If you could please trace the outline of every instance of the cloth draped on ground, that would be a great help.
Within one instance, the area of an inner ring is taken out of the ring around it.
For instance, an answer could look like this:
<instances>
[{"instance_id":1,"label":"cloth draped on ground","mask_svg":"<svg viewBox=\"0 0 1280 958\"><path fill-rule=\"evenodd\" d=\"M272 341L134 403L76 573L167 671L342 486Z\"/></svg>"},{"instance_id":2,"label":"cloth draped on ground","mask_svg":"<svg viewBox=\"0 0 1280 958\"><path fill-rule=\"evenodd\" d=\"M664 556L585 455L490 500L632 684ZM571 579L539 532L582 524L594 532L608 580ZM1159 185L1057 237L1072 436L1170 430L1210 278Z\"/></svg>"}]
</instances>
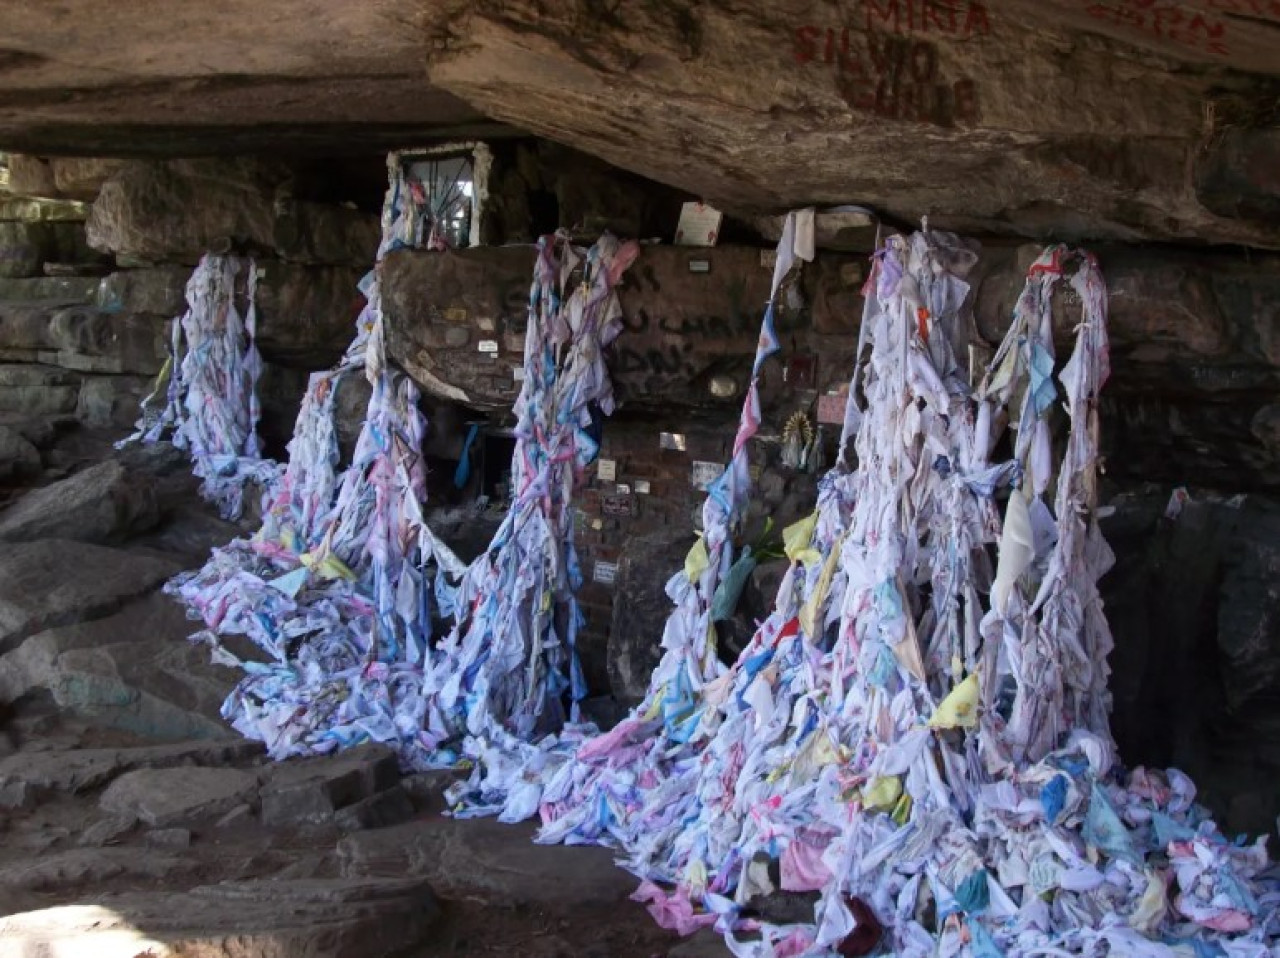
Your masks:
<instances>
[{"instance_id":1,"label":"cloth draped on ground","mask_svg":"<svg viewBox=\"0 0 1280 958\"><path fill-rule=\"evenodd\" d=\"M518 785L502 795L492 774L487 801L513 819L536 805L543 821L540 841L611 844L643 881L638 896L662 923L683 932L714 922L740 957L889 952L905 956L1208 955L1255 958L1275 953L1278 895L1263 845L1228 840L1194 801L1195 787L1181 772L1121 768L1108 729L1105 658L1111 643L1096 584L1114 560L1097 528L1098 395L1108 375L1105 285L1092 256L1052 247L1032 266L1009 331L983 384L973 390L961 374L944 332L962 318L972 257L955 237L929 230L891 239L874 257L861 336L871 352L852 384L845 428L855 432L856 468L838 466L822 479L816 513L785 532L789 566L773 610L731 668L715 663L706 609L729 558L714 529L744 488L727 479L707 499L708 533L667 587L676 604L663 637L665 652L642 705L605 736L575 727L541 749L530 746L502 772ZM1070 358L1054 376L1052 292L1068 281L1083 305ZM816 894L812 921L776 926L753 916L755 907L779 892ZM1068 419L1065 453L1054 471L1051 428L1061 399ZM742 427L751 431L753 397L749 397ZM1008 489L1003 522L995 493Z\"/></svg>"},{"instance_id":2,"label":"cloth draped on ground","mask_svg":"<svg viewBox=\"0 0 1280 958\"><path fill-rule=\"evenodd\" d=\"M251 258L208 254L199 262L186 286L188 308L182 317L172 323L170 352L153 391L142 401L142 417L137 424L137 432L121 443L154 442L169 436L176 447L186 450L192 458L194 474L203 480L201 492L227 518L238 518L243 512L245 487L251 480L264 488L276 479L277 465L262 457L257 427L261 413L256 389L263 365L256 344L256 265ZM164 388L166 405L157 411L155 404ZM236 302L242 279L244 313Z\"/></svg>"}]
</instances>

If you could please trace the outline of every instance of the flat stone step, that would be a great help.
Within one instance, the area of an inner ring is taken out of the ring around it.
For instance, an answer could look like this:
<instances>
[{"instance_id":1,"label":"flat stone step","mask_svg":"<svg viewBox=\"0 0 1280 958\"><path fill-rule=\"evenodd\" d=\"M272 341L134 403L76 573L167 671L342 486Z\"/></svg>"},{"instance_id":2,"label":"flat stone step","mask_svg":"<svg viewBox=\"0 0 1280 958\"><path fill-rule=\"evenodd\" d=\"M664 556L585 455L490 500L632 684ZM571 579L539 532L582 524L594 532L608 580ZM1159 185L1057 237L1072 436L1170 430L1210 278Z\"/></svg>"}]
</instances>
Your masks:
<instances>
[{"instance_id":1,"label":"flat stone step","mask_svg":"<svg viewBox=\"0 0 1280 958\"><path fill-rule=\"evenodd\" d=\"M272 958L380 958L400 952L422 941L440 914L429 884L419 879L306 879L302 880L229 882L199 887L183 893L123 893L78 904L16 914L0 920L0 958L31 958L38 955L87 956L94 958Z\"/></svg>"},{"instance_id":2,"label":"flat stone step","mask_svg":"<svg viewBox=\"0 0 1280 958\"><path fill-rule=\"evenodd\" d=\"M615 864L614 852L600 847L536 845L532 841L535 831L533 824L506 825L491 819L460 820L434 817L398 826L349 835L337 844L341 872L348 877L410 875L425 877L442 897L482 900L504 908L533 905L569 912L585 907L618 905L627 901L639 882Z\"/></svg>"},{"instance_id":3,"label":"flat stone step","mask_svg":"<svg viewBox=\"0 0 1280 958\"><path fill-rule=\"evenodd\" d=\"M157 769L188 765L216 767L250 763L264 753L260 743L237 739L222 740L189 742L133 748L99 748L17 752L0 760L0 806L5 795L26 792L35 797L48 792L72 794L103 786L129 771L146 768Z\"/></svg>"}]
</instances>

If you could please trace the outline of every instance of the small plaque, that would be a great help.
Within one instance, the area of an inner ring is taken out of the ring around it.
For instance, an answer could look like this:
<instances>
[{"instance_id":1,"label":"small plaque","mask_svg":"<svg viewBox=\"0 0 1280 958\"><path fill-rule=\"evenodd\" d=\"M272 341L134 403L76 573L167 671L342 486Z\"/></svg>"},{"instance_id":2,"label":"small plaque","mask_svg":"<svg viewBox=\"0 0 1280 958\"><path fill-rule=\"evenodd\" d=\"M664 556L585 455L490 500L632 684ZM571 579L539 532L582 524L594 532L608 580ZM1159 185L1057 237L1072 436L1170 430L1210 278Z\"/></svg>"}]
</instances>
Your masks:
<instances>
[{"instance_id":1,"label":"small plaque","mask_svg":"<svg viewBox=\"0 0 1280 958\"><path fill-rule=\"evenodd\" d=\"M616 482L616 461L611 459L601 459L598 461L597 472L598 478L604 482Z\"/></svg>"},{"instance_id":2,"label":"small plaque","mask_svg":"<svg viewBox=\"0 0 1280 958\"><path fill-rule=\"evenodd\" d=\"M611 585L615 582L618 568L616 563L598 561L594 564L593 571L593 581L600 584Z\"/></svg>"},{"instance_id":3,"label":"small plaque","mask_svg":"<svg viewBox=\"0 0 1280 958\"><path fill-rule=\"evenodd\" d=\"M593 518L590 523L591 530L598 531L603 529L604 524L602 519L598 518Z\"/></svg>"},{"instance_id":4,"label":"small plaque","mask_svg":"<svg viewBox=\"0 0 1280 958\"><path fill-rule=\"evenodd\" d=\"M478 344L478 352L491 355L496 355L499 351L499 343L495 340L481 340Z\"/></svg>"},{"instance_id":5,"label":"small plaque","mask_svg":"<svg viewBox=\"0 0 1280 958\"><path fill-rule=\"evenodd\" d=\"M525 369L522 367L513 367L512 372L514 382L520 383L525 380Z\"/></svg>"},{"instance_id":6,"label":"small plaque","mask_svg":"<svg viewBox=\"0 0 1280 958\"><path fill-rule=\"evenodd\" d=\"M451 307L443 309L442 313L443 318L446 322L455 323L463 323L467 322L469 314L467 309L463 307Z\"/></svg>"},{"instance_id":7,"label":"small plaque","mask_svg":"<svg viewBox=\"0 0 1280 958\"><path fill-rule=\"evenodd\" d=\"M641 480L639 479L634 481L634 489L636 494L643 495L649 495L651 488L650 482L647 480Z\"/></svg>"},{"instance_id":8,"label":"small plaque","mask_svg":"<svg viewBox=\"0 0 1280 958\"><path fill-rule=\"evenodd\" d=\"M660 448L664 450L679 451L687 451L686 438L684 434L679 434L664 432L660 434Z\"/></svg>"},{"instance_id":9,"label":"small plaque","mask_svg":"<svg viewBox=\"0 0 1280 958\"><path fill-rule=\"evenodd\" d=\"M633 514L632 497L628 494L613 494L603 496L601 500L601 510L604 515L612 517L628 517Z\"/></svg>"},{"instance_id":10,"label":"small plaque","mask_svg":"<svg viewBox=\"0 0 1280 958\"><path fill-rule=\"evenodd\" d=\"M723 213L707 204L691 202L687 202L683 204L675 236L675 245L714 247L718 238Z\"/></svg>"},{"instance_id":11,"label":"small plaque","mask_svg":"<svg viewBox=\"0 0 1280 958\"><path fill-rule=\"evenodd\" d=\"M692 259L688 261L688 268L690 273L701 274L706 274L711 272L711 264L710 260L704 259Z\"/></svg>"},{"instance_id":12,"label":"small plaque","mask_svg":"<svg viewBox=\"0 0 1280 958\"><path fill-rule=\"evenodd\" d=\"M724 472L724 465L720 463L703 461L693 461L691 471L691 483L697 489L705 491Z\"/></svg>"},{"instance_id":13,"label":"small plaque","mask_svg":"<svg viewBox=\"0 0 1280 958\"><path fill-rule=\"evenodd\" d=\"M476 319L476 325L479 330L483 332L494 332L496 328L495 322L492 318L486 317L481 317Z\"/></svg>"},{"instance_id":14,"label":"small plaque","mask_svg":"<svg viewBox=\"0 0 1280 958\"><path fill-rule=\"evenodd\" d=\"M619 483L616 487L615 492L620 495L630 495L632 491L631 486L627 484Z\"/></svg>"},{"instance_id":15,"label":"small plaque","mask_svg":"<svg viewBox=\"0 0 1280 958\"><path fill-rule=\"evenodd\" d=\"M824 395L819 397L817 407L817 421L821 424L827 424L842 425L844 421L844 415L847 399L846 395Z\"/></svg>"}]
</instances>

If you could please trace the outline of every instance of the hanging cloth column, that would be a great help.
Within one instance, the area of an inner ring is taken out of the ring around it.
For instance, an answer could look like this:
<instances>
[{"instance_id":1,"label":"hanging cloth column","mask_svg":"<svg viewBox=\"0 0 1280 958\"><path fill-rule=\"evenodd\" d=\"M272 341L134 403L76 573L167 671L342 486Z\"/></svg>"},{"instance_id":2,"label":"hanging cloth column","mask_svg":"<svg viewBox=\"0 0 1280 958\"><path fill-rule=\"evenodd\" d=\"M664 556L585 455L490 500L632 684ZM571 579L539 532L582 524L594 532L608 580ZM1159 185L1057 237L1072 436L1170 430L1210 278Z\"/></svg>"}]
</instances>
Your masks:
<instances>
[{"instance_id":1,"label":"hanging cloth column","mask_svg":"<svg viewBox=\"0 0 1280 958\"><path fill-rule=\"evenodd\" d=\"M244 487L251 480L267 488L278 474L274 463L262 458L257 428L261 413L256 389L262 366L256 343L256 298L257 268L251 259L207 253L193 272L186 289L188 308L182 318L173 322L171 353L153 391L143 402L138 431L121 445L136 441L155 443L171 432L174 445L190 452L194 474L204 480L201 493L217 506L226 519L242 515ZM152 405L167 375L167 406L157 414ZM237 290L243 280L246 306L243 315L237 305Z\"/></svg>"},{"instance_id":2,"label":"hanging cloth column","mask_svg":"<svg viewBox=\"0 0 1280 958\"><path fill-rule=\"evenodd\" d=\"M616 286L640 250L634 242L623 244L606 234L589 250L575 249L564 234L541 239L530 295L522 391L516 403L516 444L512 462L513 504L488 549L469 568L458 593L458 624L443 644L424 686L423 723L441 747L438 762L451 765L458 758L454 747L466 738L465 749L472 756L558 731L566 721L561 698L568 693L573 720L586 690L575 644L583 620L574 594L583 581L574 544L572 500L586 469L599 453L594 416L614 411L612 388L602 351L623 330Z\"/></svg>"}]
</instances>

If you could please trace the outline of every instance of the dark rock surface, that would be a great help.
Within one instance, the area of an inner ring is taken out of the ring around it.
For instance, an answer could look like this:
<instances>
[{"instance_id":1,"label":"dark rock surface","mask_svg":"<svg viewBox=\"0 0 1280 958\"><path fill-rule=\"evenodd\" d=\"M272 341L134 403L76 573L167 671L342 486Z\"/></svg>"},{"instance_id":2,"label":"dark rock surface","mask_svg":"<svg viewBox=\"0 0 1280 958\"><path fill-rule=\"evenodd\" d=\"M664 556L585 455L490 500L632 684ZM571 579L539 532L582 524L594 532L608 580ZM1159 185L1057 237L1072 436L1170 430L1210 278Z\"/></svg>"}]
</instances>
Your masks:
<instances>
[{"instance_id":1,"label":"dark rock surface","mask_svg":"<svg viewBox=\"0 0 1280 958\"><path fill-rule=\"evenodd\" d=\"M200 159L125 163L115 170L103 185L86 226L89 243L96 249L137 260L196 263L204 253L246 248L270 251L293 262L365 265L372 262L378 235L377 218L345 207L294 200L291 171L287 166L246 157L233 159Z\"/></svg>"},{"instance_id":2,"label":"dark rock surface","mask_svg":"<svg viewBox=\"0 0 1280 958\"><path fill-rule=\"evenodd\" d=\"M632 703L641 701L648 686L649 677L661 658L662 650L660 646L665 623L672 610L672 604L665 592L666 583L683 564L684 558L694 542L691 530L678 526L668 526L630 539L619 562L613 602L613 615L608 641L608 673L611 691L621 701Z\"/></svg>"},{"instance_id":3,"label":"dark rock surface","mask_svg":"<svg viewBox=\"0 0 1280 958\"><path fill-rule=\"evenodd\" d=\"M109 460L79 472L69 478L29 492L0 514L0 542L29 541L40 539L63 539L94 543L112 543L154 527L160 520L160 509L154 484L147 475L128 470L116 460Z\"/></svg>"}]
</instances>

